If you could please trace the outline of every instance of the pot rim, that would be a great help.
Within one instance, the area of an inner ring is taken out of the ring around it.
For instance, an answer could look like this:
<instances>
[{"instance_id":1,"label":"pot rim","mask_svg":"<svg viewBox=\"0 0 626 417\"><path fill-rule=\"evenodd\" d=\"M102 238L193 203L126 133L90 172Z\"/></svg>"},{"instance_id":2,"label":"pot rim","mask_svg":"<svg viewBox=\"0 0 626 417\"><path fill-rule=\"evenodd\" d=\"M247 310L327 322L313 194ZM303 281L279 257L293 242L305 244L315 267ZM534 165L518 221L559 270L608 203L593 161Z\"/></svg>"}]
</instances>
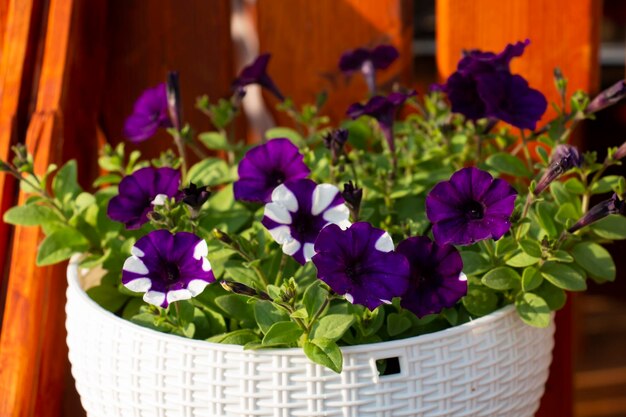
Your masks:
<instances>
[{"instance_id":1,"label":"pot rim","mask_svg":"<svg viewBox=\"0 0 626 417\"><path fill-rule=\"evenodd\" d=\"M68 292L72 292L81 303L90 307L93 311L97 311L100 317L104 320L112 321L123 328L136 332L142 333L148 337L159 337L171 343L183 344L201 348L212 348L218 350L230 352L244 352L243 346L230 344L225 344L185 338L181 336L160 332L135 324L116 315L104 309L88 296L81 286L79 280L80 270L77 258L71 258L67 268ZM515 307L512 303L487 315L460 325L452 327L435 332L404 339L351 346L342 346L341 349L344 354L366 353L371 351L371 346L376 346L377 350L388 348L399 348L416 344L432 342L442 338L451 337L474 331L482 326L489 324L511 314ZM305 355L301 348L280 348L278 349L269 349L249 350L245 352L254 355Z\"/></svg>"}]
</instances>

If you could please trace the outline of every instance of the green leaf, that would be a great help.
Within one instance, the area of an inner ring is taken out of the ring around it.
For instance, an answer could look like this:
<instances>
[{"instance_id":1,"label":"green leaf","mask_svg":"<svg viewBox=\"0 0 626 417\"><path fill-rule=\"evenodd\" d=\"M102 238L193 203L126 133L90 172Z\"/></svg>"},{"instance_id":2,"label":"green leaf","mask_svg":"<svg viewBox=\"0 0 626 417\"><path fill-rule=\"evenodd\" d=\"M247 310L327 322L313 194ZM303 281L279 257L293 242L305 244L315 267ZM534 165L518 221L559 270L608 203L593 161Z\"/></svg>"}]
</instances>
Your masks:
<instances>
[{"instance_id":1,"label":"green leaf","mask_svg":"<svg viewBox=\"0 0 626 417\"><path fill-rule=\"evenodd\" d=\"M173 330L173 326L169 323L157 321L161 318L150 313L141 313L134 316L129 320L134 323L144 327L167 333L171 332Z\"/></svg>"},{"instance_id":2,"label":"green leaf","mask_svg":"<svg viewBox=\"0 0 626 417\"><path fill-rule=\"evenodd\" d=\"M305 342L303 349L307 357L314 362L330 369L337 373L342 372L343 362L343 358L341 350L334 341L328 339L318 338L320 339L315 339Z\"/></svg>"},{"instance_id":3,"label":"green leaf","mask_svg":"<svg viewBox=\"0 0 626 417\"><path fill-rule=\"evenodd\" d=\"M73 254L87 251L89 247L89 242L83 235L76 230L66 226L61 226L51 233L43 240L38 249L37 258L36 262L38 266L42 266L54 264L70 258Z\"/></svg>"},{"instance_id":4,"label":"green leaf","mask_svg":"<svg viewBox=\"0 0 626 417\"><path fill-rule=\"evenodd\" d=\"M93 287L86 291L88 296L105 309L114 313L121 309L130 297L127 296L120 293L116 287L108 285L98 285L100 286Z\"/></svg>"},{"instance_id":5,"label":"green leaf","mask_svg":"<svg viewBox=\"0 0 626 417\"><path fill-rule=\"evenodd\" d=\"M273 324L265 335L262 341L263 345L267 345L286 344L286 345L295 344L303 333L303 329L299 327L299 325L291 321L282 321Z\"/></svg>"},{"instance_id":6,"label":"green leaf","mask_svg":"<svg viewBox=\"0 0 626 417\"><path fill-rule=\"evenodd\" d=\"M556 237L558 232L554 223L554 217L555 213L552 205L546 202L538 202L535 211L537 215L541 228L546 232L549 237Z\"/></svg>"},{"instance_id":7,"label":"green leaf","mask_svg":"<svg viewBox=\"0 0 626 417\"><path fill-rule=\"evenodd\" d=\"M25 226L37 226L47 222L61 221L60 216L55 213L50 207L35 204L31 204L27 205L13 207L6 211L3 218L6 223Z\"/></svg>"},{"instance_id":8,"label":"green leaf","mask_svg":"<svg viewBox=\"0 0 626 417\"><path fill-rule=\"evenodd\" d=\"M52 190L55 197L60 201L65 203L75 196L79 194L82 190L77 181L77 165L75 160L70 160L57 172L52 182Z\"/></svg>"},{"instance_id":9,"label":"green leaf","mask_svg":"<svg viewBox=\"0 0 626 417\"><path fill-rule=\"evenodd\" d=\"M570 254L563 250L557 250L553 252L552 252L548 258L548 260L552 260L564 263L570 263L574 261L573 257Z\"/></svg>"},{"instance_id":10,"label":"green leaf","mask_svg":"<svg viewBox=\"0 0 626 417\"><path fill-rule=\"evenodd\" d=\"M530 293L521 293L516 299L515 304L517 312L524 322L534 327L545 328L550 324L551 311L546 301L536 294Z\"/></svg>"},{"instance_id":11,"label":"green leaf","mask_svg":"<svg viewBox=\"0 0 626 417\"><path fill-rule=\"evenodd\" d=\"M290 140L293 144L299 147L305 145L305 141L303 137L299 133L294 130L290 128L284 127L276 127L268 129L265 133L266 139L270 140L276 138L286 138Z\"/></svg>"},{"instance_id":12,"label":"green leaf","mask_svg":"<svg viewBox=\"0 0 626 417\"><path fill-rule=\"evenodd\" d=\"M258 300L254 306L254 313L257 324L263 333L266 334L273 324L283 321L290 321L289 317L286 312L274 306L272 302L264 300Z\"/></svg>"},{"instance_id":13,"label":"green leaf","mask_svg":"<svg viewBox=\"0 0 626 417\"><path fill-rule=\"evenodd\" d=\"M236 294L227 294L215 298L215 304L226 313L228 317L241 321L245 327L256 327L256 322L254 315L253 306L247 302L249 298Z\"/></svg>"},{"instance_id":14,"label":"green leaf","mask_svg":"<svg viewBox=\"0 0 626 417\"><path fill-rule=\"evenodd\" d=\"M555 219L562 224L566 224L568 220L576 221L580 217L580 213L578 211L572 203L566 203L561 205L555 215Z\"/></svg>"},{"instance_id":15,"label":"green leaf","mask_svg":"<svg viewBox=\"0 0 626 417\"><path fill-rule=\"evenodd\" d=\"M522 276L522 289L525 291L531 291L539 287L543 283L543 278L539 270L535 267L530 266L524 269Z\"/></svg>"},{"instance_id":16,"label":"green leaf","mask_svg":"<svg viewBox=\"0 0 626 417\"><path fill-rule=\"evenodd\" d=\"M407 317L401 314L396 313L392 313L387 316L387 331L389 335L393 337L402 333L411 328L412 324L411 320Z\"/></svg>"},{"instance_id":17,"label":"green leaf","mask_svg":"<svg viewBox=\"0 0 626 417\"><path fill-rule=\"evenodd\" d=\"M536 258L542 258L542 250L541 245L537 240L529 239L525 238L520 241L520 245L523 251L524 252L529 255Z\"/></svg>"},{"instance_id":18,"label":"green leaf","mask_svg":"<svg viewBox=\"0 0 626 417\"><path fill-rule=\"evenodd\" d=\"M538 295L545 300L551 310L555 311L561 309L565 305L566 299L566 295L565 291L555 286L548 281L544 281L538 288L532 292Z\"/></svg>"},{"instance_id":19,"label":"green leaf","mask_svg":"<svg viewBox=\"0 0 626 417\"><path fill-rule=\"evenodd\" d=\"M187 180L198 185L207 186L211 186L228 183L233 180L228 165L224 160L217 158L206 158L194 165L189 170Z\"/></svg>"},{"instance_id":20,"label":"green leaf","mask_svg":"<svg viewBox=\"0 0 626 417\"><path fill-rule=\"evenodd\" d=\"M470 286L467 295L462 298L462 302L466 309L472 314L476 316L484 316L496 310L498 305L498 297L493 291L481 286Z\"/></svg>"},{"instance_id":21,"label":"green leaf","mask_svg":"<svg viewBox=\"0 0 626 417\"><path fill-rule=\"evenodd\" d=\"M616 175L609 175L599 179L596 183L591 184L590 191L594 194L598 194L607 193L615 189L618 185L621 177Z\"/></svg>"},{"instance_id":22,"label":"green leaf","mask_svg":"<svg viewBox=\"0 0 626 417\"><path fill-rule=\"evenodd\" d=\"M205 132L198 135L199 140L203 143L206 148L213 150L226 150L230 149L229 143L224 135L218 132Z\"/></svg>"},{"instance_id":23,"label":"green leaf","mask_svg":"<svg viewBox=\"0 0 626 417\"><path fill-rule=\"evenodd\" d=\"M113 174L109 173L101 176L96 179L93 184L93 187L99 187L106 184L115 185L119 184L122 178L121 176L117 174Z\"/></svg>"},{"instance_id":24,"label":"green leaf","mask_svg":"<svg viewBox=\"0 0 626 417\"><path fill-rule=\"evenodd\" d=\"M497 267L486 273L481 280L484 285L490 288L501 291L512 289L519 287L521 279L518 273L513 269L506 267Z\"/></svg>"},{"instance_id":25,"label":"green leaf","mask_svg":"<svg viewBox=\"0 0 626 417\"><path fill-rule=\"evenodd\" d=\"M253 342L257 342L260 340L257 334L250 329L239 329L229 333L221 334L208 338L207 341L211 342L227 344L244 345Z\"/></svg>"},{"instance_id":26,"label":"green leaf","mask_svg":"<svg viewBox=\"0 0 626 417\"><path fill-rule=\"evenodd\" d=\"M626 217L617 214L615 215L611 215L594 223L589 226L590 230L597 235L605 239L616 240L626 239Z\"/></svg>"},{"instance_id":27,"label":"green leaf","mask_svg":"<svg viewBox=\"0 0 626 417\"><path fill-rule=\"evenodd\" d=\"M355 321L354 315L350 314L329 314L329 315L322 317L314 327L312 333L312 338L326 338L335 341L341 339L345 333Z\"/></svg>"},{"instance_id":28,"label":"green leaf","mask_svg":"<svg viewBox=\"0 0 626 417\"><path fill-rule=\"evenodd\" d=\"M477 275L490 269L491 267L490 263L486 257L481 253L470 251L462 251L461 255L463 263L463 272L467 275Z\"/></svg>"},{"instance_id":29,"label":"green leaf","mask_svg":"<svg viewBox=\"0 0 626 417\"><path fill-rule=\"evenodd\" d=\"M309 317L313 317L317 312L324 302L324 301L328 296L328 292L322 285L320 281L316 281L308 287L304 293L303 302Z\"/></svg>"},{"instance_id":30,"label":"green leaf","mask_svg":"<svg viewBox=\"0 0 626 417\"><path fill-rule=\"evenodd\" d=\"M122 317L127 320L131 320L133 316L135 316L139 314L141 306L146 305L142 298L135 297L131 297L128 301L124 307L122 314Z\"/></svg>"},{"instance_id":31,"label":"green leaf","mask_svg":"<svg viewBox=\"0 0 626 417\"><path fill-rule=\"evenodd\" d=\"M521 268L536 264L540 261L540 258L531 256L524 252L520 252L511 258L506 261L505 263L510 266L514 267Z\"/></svg>"},{"instance_id":32,"label":"green leaf","mask_svg":"<svg viewBox=\"0 0 626 417\"><path fill-rule=\"evenodd\" d=\"M553 261L547 261L542 265L540 270L544 278L559 288L571 291L582 291L586 289L585 277L575 270L567 265Z\"/></svg>"},{"instance_id":33,"label":"green leaf","mask_svg":"<svg viewBox=\"0 0 626 417\"><path fill-rule=\"evenodd\" d=\"M585 188L581 181L579 179L575 178L569 178L564 184L565 189L569 192L575 194L581 195L585 192Z\"/></svg>"},{"instance_id":34,"label":"green leaf","mask_svg":"<svg viewBox=\"0 0 626 417\"><path fill-rule=\"evenodd\" d=\"M615 264L609 252L597 243L587 241L578 243L573 247L572 252L576 263L589 273L589 275L599 282L610 281L614 281L616 276L616 269Z\"/></svg>"},{"instance_id":35,"label":"green leaf","mask_svg":"<svg viewBox=\"0 0 626 417\"><path fill-rule=\"evenodd\" d=\"M504 255L517 249L518 247L517 243L514 238L510 236L507 236L500 239L496 242L495 249L495 253L497 257L501 257Z\"/></svg>"},{"instance_id":36,"label":"green leaf","mask_svg":"<svg viewBox=\"0 0 626 417\"><path fill-rule=\"evenodd\" d=\"M493 169L498 172L520 177L530 177L531 173L520 159L508 153L496 153L487 158L486 163Z\"/></svg>"}]
</instances>

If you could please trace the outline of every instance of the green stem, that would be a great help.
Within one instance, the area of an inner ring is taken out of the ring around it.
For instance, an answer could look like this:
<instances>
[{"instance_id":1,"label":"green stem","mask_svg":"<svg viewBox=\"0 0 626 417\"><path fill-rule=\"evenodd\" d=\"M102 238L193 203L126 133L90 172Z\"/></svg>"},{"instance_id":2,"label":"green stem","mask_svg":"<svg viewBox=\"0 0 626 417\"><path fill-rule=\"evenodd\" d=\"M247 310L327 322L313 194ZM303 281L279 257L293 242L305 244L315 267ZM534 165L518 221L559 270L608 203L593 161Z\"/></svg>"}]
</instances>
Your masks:
<instances>
[{"instance_id":1,"label":"green stem","mask_svg":"<svg viewBox=\"0 0 626 417\"><path fill-rule=\"evenodd\" d=\"M330 303L331 297L327 296L322 304L318 309L309 322L309 326L307 326L306 331L308 334L316 321L328 305Z\"/></svg>"},{"instance_id":2,"label":"green stem","mask_svg":"<svg viewBox=\"0 0 626 417\"><path fill-rule=\"evenodd\" d=\"M274 285L276 286L280 286L282 282L284 268L288 259L287 255L283 253L281 259L279 266L279 267L275 280Z\"/></svg>"},{"instance_id":3,"label":"green stem","mask_svg":"<svg viewBox=\"0 0 626 417\"><path fill-rule=\"evenodd\" d=\"M176 145L181 163L181 167L182 175L183 179L186 180L187 172L187 157L184 143L179 131L173 134L173 138Z\"/></svg>"}]
</instances>

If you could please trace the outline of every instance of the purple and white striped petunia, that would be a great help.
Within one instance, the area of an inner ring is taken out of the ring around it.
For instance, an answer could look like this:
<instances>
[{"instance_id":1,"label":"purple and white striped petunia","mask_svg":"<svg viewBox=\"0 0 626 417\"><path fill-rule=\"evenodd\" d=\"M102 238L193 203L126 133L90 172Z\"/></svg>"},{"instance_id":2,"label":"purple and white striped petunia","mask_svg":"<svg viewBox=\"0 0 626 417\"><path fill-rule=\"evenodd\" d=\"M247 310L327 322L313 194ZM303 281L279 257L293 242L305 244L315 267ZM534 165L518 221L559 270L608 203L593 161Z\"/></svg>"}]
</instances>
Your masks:
<instances>
[{"instance_id":1,"label":"purple and white striped petunia","mask_svg":"<svg viewBox=\"0 0 626 417\"><path fill-rule=\"evenodd\" d=\"M303 156L295 145L287 138L278 138L257 146L249 150L239 164L238 171L239 178L233 185L234 196L236 200L267 203L271 200L272 191L281 184L289 180L306 178L311 171L303 161Z\"/></svg>"},{"instance_id":2,"label":"purple and white striped petunia","mask_svg":"<svg viewBox=\"0 0 626 417\"><path fill-rule=\"evenodd\" d=\"M457 249L451 245L439 245L425 236L407 238L399 244L396 251L405 256L410 265L411 274L408 289L401 297L401 306L413 312L419 318L429 314L436 314L447 308L454 306L467 292L467 277L462 272L463 264L461 256Z\"/></svg>"},{"instance_id":3,"label":"purple and white striped petunia","mask_svg":"<svg viewBox=\"0 0 626 417\"><path fill-rule=\"evenodd\" d=\"M449 181L443 181L435 185L426 198L426 213L428 218L433 224L433 234L436 242L440 245L448 244L461 245L468 245L484 239L500 239L510 228L510 217L514 209L514 205L517 194L514 188L502 179L494 179L488 172L472 167L467 167L459 170L452 175Z\"/></svg>"},{"instance_id":4,"label":"purple and white striped petunia","mask_svg":"<svg viewBox=\"0 0 626 417\"><path fill-rule=\"evenodd\" d=\"M309 179L298 179L300 180L289 181L275 188L271 196L271 202L266 205L262 222L277 243L281 245L284 253L291 256L302 265L308 262L315 253L314 248L314 242L323 228L330 224L335 224L342 228L350 227L349 211L338 188L330 184L317 184Z\"/></svg>"},{"instance_id":5,"label":"purple and white striped petunia","mask_svg":"<svg viewBox=\"0 0 626 417\"><path fill-rule=\"evenodd\" d=\"M166 199L180 196L179 188L181 183L181 175L179 171L168 167L157 168L147 167L138 170L122 179L119 185L118 195L112 198L108 205L107 214L111 219L125 224L127 229L137 229L149 220L147 216L152 210L154 206L164 204Z\"/></svg>"},{"instance_id":6,"label":"purple and white striped petunia","mask_svg":"<svg viewBox=\"0 0 626 417\"><path fill-rule=\"evenodd\" d=\"M172 123L169 116L168 109L168 102L165 83L162 83L152 88L146 89L137 100L134 105L133 113L126 119L123 130L123 135L131 141L136 143L141 142L153 136L156 132L158 128L163 128L172 127Z\"/></svg>"},{"instance_id":7,"label":"purple and white striped petunia","mask_svg":"<svg viewBox=\"0 0 626 417\"><path fill-rule=\"evenodd\" d=\"M317 269L317 277L328 284L334 292L344 296L350 303L363 305L372 311L383 303L389 303L394 297L398 297L405 293L408 287L410 269L408 261L403 255L393 251L394 245L390 235L383 230L375 228L366 222L357 222L344 231L337 225L329 225L321 231L315 243L315 255L312 260Z\"/></svg>"},{"instance_id":8,"label":"purple and white striped petunia","mask_svg":"<svg viewBox=\"0 0 626 417\"><path fill-rule=\"evenodd\" d=\"M172 302L189 299L200 294L207 285L216 281L208 258L208 247L206 241L192 233L182 232L172 234L167 230L155 230L138 240L131 249L131 255L124 263L122 273L122 282L125 287L134 292L145 293L143 298L147 303L166 308Z\"/></svg>"}]
</instances>

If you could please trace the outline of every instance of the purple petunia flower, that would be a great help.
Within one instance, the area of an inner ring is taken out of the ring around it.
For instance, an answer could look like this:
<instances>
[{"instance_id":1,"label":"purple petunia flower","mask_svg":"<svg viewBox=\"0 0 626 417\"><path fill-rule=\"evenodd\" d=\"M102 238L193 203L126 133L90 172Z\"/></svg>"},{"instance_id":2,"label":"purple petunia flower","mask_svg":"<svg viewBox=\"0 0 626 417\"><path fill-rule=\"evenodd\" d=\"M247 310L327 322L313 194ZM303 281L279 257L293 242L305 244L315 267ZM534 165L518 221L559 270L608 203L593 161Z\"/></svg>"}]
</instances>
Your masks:
<instances>
[{"instance_id":1,"label":"purple petunia flower","mask_svg":"<svg viewBox=\"0 0 626 417\"><path fill-rule=\"evenodd\" d=\"M256 202L266 203L270 201L272 192L277 186L289 180L305 178L309 175L310 171L303 161L303 156L295 145L288 139L282 137L257 146L249 150L239 164L238 169L239 179L233 185L235 199Z\"/></svg>"},{"instance_id":2,"label":"purple petunia flower","mask_svg":"<svg viewBox=\"0 0 626 417\"><path fill-rule=\"evenodd\" d=\"M397 49L391 45L380 45L372 49L360 48L344 52L339 60L339 69L347 75L349 75L356 71L361 71L366 81L370 92L374 93L376 89L376 70L388 68L399 56Z\"/></svg>"},{"instance_id":3,"label":"purple petunia flower","mask_svg":"<svg viewBox=\"0 0 626 417\"><path fill-rule=\"evenodd\" d=\"M317 184L313 181L308 179L300 179L286 182L275 188L271 196L272 201L266 205L262 222L277 243L281 245L284 253L293 256L295 260L302 264L308 262L314 254L314 243L321 230L329 224L336 224L343 228L349 227L349 209L345 206L344 201L338 188L330 184Z\"/></svg>"},{"instance_id":4,"label":"purple petunia flower","mask_svg":"<svg viewBox=\"0 0 626 417\"><path fill-rule=\"evenodd\" d=\"M367 222L357 222L345 230L335 225L329 225L321 231L315 243L316 254L312 259L317 269L317 277L328 284L334 292L344 296L351 303L363 305L372 310L384 303L389 303L394 297L398 297L405 293L408 287L410 270L408 261L404 256L393 251L394 247L392 239L387 232L373 227Z\"/></svg>"},{"instance_id":5,"label":"purple petunia flower","mask_svg":"<svg viewBox=\"0 0 626 417\"><path fill-rule=\"evenodd\" d=\"M581 167L582 163L582 158L578 150L575 146L567 145L558 145L554 150L549 167L538 182L534 192L535 195L539 195L549 184L561 175L572 168L577 167Z\"/></svg>"},{"instance_id":6,"label":"purple petunia flower","mask_svg":"<svg viewBox=\"0 0 626 417\"><path fill-rule=\"evenodd\" d=\"M395 146L393 136L393 124L396 112L401 105L409 98L417 94L414 90L407 93L393 92L386 97L380 96L373 97L364 105L358 103L354 103L348 108L347 113L352 119L356 119L361 116L366 115L373 117L377 120L380 128L388 143L392 154L395 154Z\"/></svg>"},{"instance_id":7,"label":"purple petunia flower","mask_svg":"<svg viewBox=\"0 0 626 417\"><path fill-rule=\"evenodd\" d=\"M192 233L182 232L172 234L167 230L155 230L139 239L131 249L131 255L124 263L122 271L122 282L124 286L132 291L145 293L143 298L147 303L162 307L166 307L176 301L189 299L201 293L208 284L216 281L208 258L208 249L206 241Z\"/></svg>"},{"instance_id":8,"label":"purple petunia flower","mask_svg":"<svg viewBox=\"0 0 626 417\"><path fill-rule=\"evenodd\" d=\"M138 170L122 179L119 185L118 195L112 198L108 205L107 214L111 219L125 224L127 229L137 229L149 220L147 216L153 209L153 205L163 205L166 198L179 197L179 189L181 181L181 175L179 171L168 167L158 168L147 167Z\"/></svg>"},{"instance_id":9,"label":"purple petunia flower","mask_svg":"<svg viewBox=\"0 0 626 417\"><path fill-rule=\"evenodd\" d=\"M232 88L236 94L240 94L245 87L251 84L257 84L267 89L277 97L280 101L284 101L284 97L267 73L267 66L271 55L267 53L259 56L250 64L242 69L238 78L235 79L232 84Z\"/></svg>"},{"instance_id":10,"label":"purple petunia flower","mask_svg":"<svg viewBox=\"0 0 626 417\"><path fill-rule=\"evenodd\" d=\"M155 87L145 90L137 100L134 105L133 113L126 119L123 130L123 135L133 142L137 143L146 140L155 134L158 128L164 128L173 127L168 112L168 103L165 83L161 83Z\"/></svg>"},{"instance_id":11,"label":"purple petunia flower","mask_svg":"<svg viewBox=\"0 0 626 417\"><path fill-rule=\"evenodd\" d=\"M517 193L507 182L501 179L494 179L488 172L472 167L460 169L452 175L449 181L444 181L435 185L426 198L426 213L428 218L433 224L433 234L436 242L440 245L450 244L459 245L469 245L481 240L492 238L496 240L503 236L509 229L511 225L509 219L514 209L514 205Z\"/></svg>"},{"instance_id":12,"label":"purple petunia flower","mask_svg":"<svg viewBox=\"0 0 626 417\"><path fill-rule=\"evenodd\" d=\"M401 297L401 305L421 318L426 315L439 313L445 308L453 307L467 292L467 277L462 272L463 264L461 255L453 245L439 245L425 236L408 238L399 244L395 251L405 256L410 265L411 273L408 290Z\"/></svg>"},{"instance_id":13,"label":"purple petunia flower","mask_svg":"<svg viewBox=\"0 0 626 417\"><path fill-rule=\"evenodd\" d=\"M451 103L453 112L460 113L470 119L475 120L486 117L498 118L519 128L535 129L537 123L547 108L547 102L542 93L529 87L525 79L518 75L511 74L509 66L511 60L523 54L525 47L531 42L527 41L510 44L499 54L474 50L467 52L457 65L457 71L450 76L442 89L446 92Z\"/></svg>"}]
</instances>

